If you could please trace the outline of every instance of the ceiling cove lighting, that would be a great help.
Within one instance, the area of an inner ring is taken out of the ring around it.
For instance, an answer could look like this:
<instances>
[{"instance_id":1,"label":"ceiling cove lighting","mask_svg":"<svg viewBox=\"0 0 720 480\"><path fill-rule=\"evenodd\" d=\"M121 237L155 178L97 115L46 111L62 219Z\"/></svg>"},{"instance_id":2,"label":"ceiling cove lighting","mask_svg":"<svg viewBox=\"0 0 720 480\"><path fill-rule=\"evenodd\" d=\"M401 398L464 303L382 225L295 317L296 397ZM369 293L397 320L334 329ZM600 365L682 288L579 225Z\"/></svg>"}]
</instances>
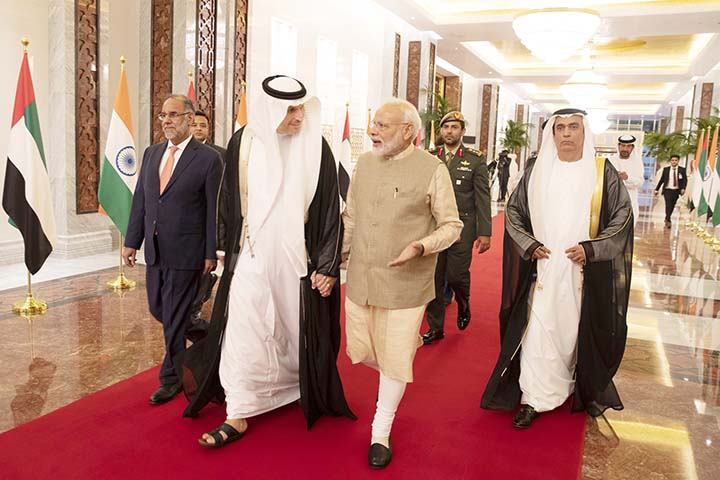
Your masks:
<instances>
[{"instance_id":1,"label":"ceiling cove lighting","mask_svg":"<svg viewBox=\"0 0 720 480\"><path fill-rule=\"evenodd\" d=\"M597 31L601 22L599 14L595 11L586 9L556 8L549 8L545 9L532 10L517 16L513 21L512 25L516 34L523 44L536 57L544 62L553 64L558 63L574 55Z\"/></svg>"}]
</instances>

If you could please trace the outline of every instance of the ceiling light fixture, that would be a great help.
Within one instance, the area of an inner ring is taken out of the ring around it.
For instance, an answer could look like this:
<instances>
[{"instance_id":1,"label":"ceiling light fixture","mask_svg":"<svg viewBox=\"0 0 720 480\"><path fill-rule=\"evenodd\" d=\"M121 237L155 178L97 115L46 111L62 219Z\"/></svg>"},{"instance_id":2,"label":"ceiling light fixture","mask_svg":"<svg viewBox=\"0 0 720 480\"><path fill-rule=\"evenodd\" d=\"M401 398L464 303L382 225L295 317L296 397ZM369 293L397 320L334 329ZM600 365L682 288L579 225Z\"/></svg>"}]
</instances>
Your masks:
<instances>
[{"instance_id":1,"label":"ceiling light fixture","mask_svg":"<svg viewBox=\"0 0 720 480\"><path fill-rule=\"evenodd\" d=\"M610 127L610 121L608 120L609 110L602 108L593 108L588 110L588 120L591 131L596 135L603 133Z\"/></svg>"},{"instance_id":2,"label":"ceiling light fixture","mask_svg":"<svg viewBox=\"0 0 720 480\"><path fill-rule=\"evenodd\" d=\"M602 103L608 91L608 87L603 78L595 74L591 68L577 70L560 88L562 94L571 106L575 108L585 108L594 107Z\"/></svg>"},{"instance_id":3,"label":"ceiling light fixture","mask_svg":"<svg viewBox=\"0 0 720 480\"><path fill-rule=\"evenodd\" d=\"M595 11L586 9L553 8L533 10L517 16L513 21L513 29L520 40L531 52L534 56L547 63L558 63L574 55L597 31L601 22L599 14Z\"/></svg>"}]
</instances>

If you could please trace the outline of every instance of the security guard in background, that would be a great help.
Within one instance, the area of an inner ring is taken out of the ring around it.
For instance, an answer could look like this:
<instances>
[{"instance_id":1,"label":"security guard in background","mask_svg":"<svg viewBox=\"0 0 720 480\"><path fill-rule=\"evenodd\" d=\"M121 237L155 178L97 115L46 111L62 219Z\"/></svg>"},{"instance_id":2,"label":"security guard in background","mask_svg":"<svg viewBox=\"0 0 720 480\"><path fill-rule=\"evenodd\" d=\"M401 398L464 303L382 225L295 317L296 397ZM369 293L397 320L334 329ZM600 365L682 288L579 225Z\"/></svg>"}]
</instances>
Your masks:
<instances>
[{"instance_id":1,"label":"security guard in background","mask_svg":"<svg viewBox=\"0 0 720 480\"><path fill-rule=\"evenodd\" d=\"M460 330L464 330L469 324L471 315L469 305L470 274L469 270L474 247L482 254L490 248L491 228L490 194L486 158L481 152L464 146L461 141L465 132L465 119L459 111L447 113L440 121L440 130L444 145L430 153L439 157L448 167L454 188L459 215L464 224L460 240L438 255L435 277L436 298L427 305L427 319L430 330L423 335L423 343L427 345L444 337L444 319L445 315L444 288L446 282L454 291L458 309L457 325Z\"/></svg>"}]
</instances>

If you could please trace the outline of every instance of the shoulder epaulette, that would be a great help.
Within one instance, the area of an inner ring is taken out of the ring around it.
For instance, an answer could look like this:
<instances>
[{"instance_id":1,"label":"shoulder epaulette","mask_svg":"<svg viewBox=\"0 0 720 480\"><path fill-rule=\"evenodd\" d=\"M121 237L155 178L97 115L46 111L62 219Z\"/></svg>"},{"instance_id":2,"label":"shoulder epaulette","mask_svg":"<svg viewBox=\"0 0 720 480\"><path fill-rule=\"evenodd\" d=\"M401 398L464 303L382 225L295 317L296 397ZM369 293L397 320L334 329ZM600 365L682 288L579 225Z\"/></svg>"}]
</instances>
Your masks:
<instances>
[{"instance_id":1,"label":"shoulder epaulette","mask_svg":"<svg viewBox=\"0 0 720 480\"><path fill-rule=\"evenodd\" d=\"M473 148L466 147L466 150L471 153L479 157L483 156L483 153Z\"/></svg>"}]
</instances>

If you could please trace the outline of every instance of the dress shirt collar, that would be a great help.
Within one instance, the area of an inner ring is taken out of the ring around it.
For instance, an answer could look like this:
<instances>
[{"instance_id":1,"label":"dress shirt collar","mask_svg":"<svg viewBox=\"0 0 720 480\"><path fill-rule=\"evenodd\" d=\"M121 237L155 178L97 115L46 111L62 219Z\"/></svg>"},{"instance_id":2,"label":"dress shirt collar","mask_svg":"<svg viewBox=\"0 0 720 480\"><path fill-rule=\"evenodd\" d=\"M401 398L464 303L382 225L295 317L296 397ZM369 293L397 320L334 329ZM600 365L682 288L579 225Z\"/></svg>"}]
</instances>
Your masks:
<instances>
[{"instance_id":1,"label":"dress shirt collar","mask_svg":"<svg viewBox=\"0 0 720 480\"><path fill-rule=\"evenodd\" d=\"M177 152L182 153L189 143L190 141L193 137L191 134L190 136L180 143L176 145L174 145L178 148ZM166 150L169 150L174 144L169 140L167 142ZM177 155L175 158L179 158Z\"/></svg>"}]
</instances>

